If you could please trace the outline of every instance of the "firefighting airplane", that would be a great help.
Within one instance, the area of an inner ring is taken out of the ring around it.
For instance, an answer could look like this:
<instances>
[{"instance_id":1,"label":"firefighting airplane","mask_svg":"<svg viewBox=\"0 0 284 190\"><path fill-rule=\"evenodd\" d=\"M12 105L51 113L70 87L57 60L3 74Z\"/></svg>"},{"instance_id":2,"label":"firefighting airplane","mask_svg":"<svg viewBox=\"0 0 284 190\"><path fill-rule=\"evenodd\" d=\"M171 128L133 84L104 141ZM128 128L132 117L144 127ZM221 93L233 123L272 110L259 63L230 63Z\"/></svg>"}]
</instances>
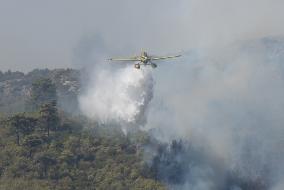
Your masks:
<instances>
[{"instance_id":1,"label":"firefighting airplane","mask_svg":"<svg viewBox=\"0 0 284 190\"><path fill-rule=\"evenodd\" d=\"M144 51L143 50L140 56L136 56L127 58L111 58L107 60L114 61L130 61L137 62L139 63L135 63L134 66L136 69L140 69L141 64L142 65L146 66L149 65L153 67L151 68L156 68L157 66L158 65L152 62L153 61L167 59L176 58L181 56L182 55L166 56L162 57L150 56Z\"/></svg>"}]
</instances>

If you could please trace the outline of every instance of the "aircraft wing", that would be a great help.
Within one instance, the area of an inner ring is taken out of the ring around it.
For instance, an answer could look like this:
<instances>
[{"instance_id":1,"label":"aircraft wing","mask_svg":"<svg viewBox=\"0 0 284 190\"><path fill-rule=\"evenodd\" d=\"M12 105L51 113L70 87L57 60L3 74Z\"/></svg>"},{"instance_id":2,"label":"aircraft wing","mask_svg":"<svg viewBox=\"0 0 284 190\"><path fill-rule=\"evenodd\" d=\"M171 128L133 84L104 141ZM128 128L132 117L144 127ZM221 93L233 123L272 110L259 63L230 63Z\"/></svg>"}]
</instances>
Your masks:
<instances>
[{"instance_id":1,"label":"aircraft wing","mask_svg":"<svg viewBox=\"0 0 284 190\"><path fill-rule=\"evenodd\" d=\"M136 57L132 57L128 58L111 58L107 60L114 61L138 61L140 60Z\"/></svg>"},{"instance_id":2,"label":"aircraft wing","mask_svg":"<svg viewBox=\"0 0 284 190\"><path fill-rule=\"evenodd\" d=\"M155 60L168 59L179 57L182 55L173 55L175 56L171 56L157 57L151 57L151 60Z\"/></svg>"}]
</instances>

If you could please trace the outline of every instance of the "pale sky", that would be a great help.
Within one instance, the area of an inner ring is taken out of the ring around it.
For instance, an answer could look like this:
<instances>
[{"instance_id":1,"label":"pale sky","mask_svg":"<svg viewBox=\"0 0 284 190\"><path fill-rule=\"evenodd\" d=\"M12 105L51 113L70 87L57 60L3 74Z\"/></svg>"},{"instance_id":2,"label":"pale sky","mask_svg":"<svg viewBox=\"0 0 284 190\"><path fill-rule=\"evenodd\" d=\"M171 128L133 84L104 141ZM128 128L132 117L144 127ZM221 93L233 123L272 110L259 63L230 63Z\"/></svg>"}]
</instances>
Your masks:
<instances>
[{"instance_id":1,"label":"pale sky","mask_svg":"<svg viewBox=\"0 0 284 190\"><path fill-rule=\"evenodd\" d=\"M184 51L193 48L221 46L238 40L242 40L270 35L284 35L284 0L158 0L80 0L0 0L0 70L10 69L15 70L28 71L34 68L54 68L74 66L74 49L79 49L86 40L98 37L102 39L101 43L94 44L96 51L102 46L108 47L106 54L110 52L121 52L128 54L139 52L142 48L155 53L168 53Z\"/></svg>"}]
</instances>

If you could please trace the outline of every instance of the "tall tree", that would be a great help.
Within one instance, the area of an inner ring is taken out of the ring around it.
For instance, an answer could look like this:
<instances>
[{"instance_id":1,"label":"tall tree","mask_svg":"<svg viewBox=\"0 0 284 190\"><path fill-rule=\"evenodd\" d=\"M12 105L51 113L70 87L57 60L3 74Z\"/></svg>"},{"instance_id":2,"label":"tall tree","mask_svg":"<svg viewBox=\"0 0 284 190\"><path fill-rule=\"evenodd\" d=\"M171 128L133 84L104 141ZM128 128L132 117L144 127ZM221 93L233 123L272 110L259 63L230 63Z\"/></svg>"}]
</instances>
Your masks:
<instances>
[{"instance_id":1,"label":"tall tree","mask_svg":"<svg viewBox=\"0 0 284 190\"><path fill-rule=\"evenodd\" d=\"M27 117L23 114L17 114L13 116L12 116L8 119L9 127L10 127L10 131L11 133L16 135L16 142L19 146L20 144L20 136L23 135L27 135L34 131L35 127L37 123L37 121L36 119L31 117Z\"/></svg>"},{"instance_id":2,"label":"tall tree","mask_svg":"<svg viewBox=\"0 0 284 190\"><path fill-rule=\"evenodd\" d=\"M35 158L36 162L41 170L40 170L41 172L40 177L42 178L47 177L47 172L49 167L56 164L56 159L55 155L51 152L47 151L43 152L41 152L35 156Z\"/></svg>"},{"instance_id":3,"label":"tall tree","mask_svg":"<svg viewBox=\"0 0 284 190\"><path fill-rule=\"evenodd\" d=\"M56 103L54 100L53 102L44 104L40 107L41 123L41 125L47 132L48 137L50 133L50 130L52 130L56 131L58 128L59 124L59 120L58 111L56 107Z\"/></svg>"}]
</instances>

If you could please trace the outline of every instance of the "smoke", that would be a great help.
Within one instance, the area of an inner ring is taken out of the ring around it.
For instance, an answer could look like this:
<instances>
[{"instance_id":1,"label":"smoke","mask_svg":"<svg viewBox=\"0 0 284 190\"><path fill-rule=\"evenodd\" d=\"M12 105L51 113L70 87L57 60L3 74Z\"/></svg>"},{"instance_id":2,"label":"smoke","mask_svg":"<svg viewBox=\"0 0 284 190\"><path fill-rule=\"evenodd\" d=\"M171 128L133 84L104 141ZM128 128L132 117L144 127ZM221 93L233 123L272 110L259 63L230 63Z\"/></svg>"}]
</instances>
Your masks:
<instances>
[{"instance_id":1,"label":"smoke","mask_svg":"<svg viewBox=\"0 0 284 190\"><path fill-rule=\"evenodd\" d=\"M123 125L144 125L146 122L146 112L153 95L153 87L154 83L151 68L134 69L132 65L118 68L102 67L101 65L96 67L92 73L91 71L91 78L85 92L79 98L80 105L82 112L90 118L94 119L103 123L110 123L114 122Z\"/></svg>"},{"instance_id":2,"label":"smoke","mask_svg":"<svg viewBox=\"0 0 284 190\"><path fill-rule=\"evenodd\" d=\"M283 185L284 161L284 130L283 126L284 102L284 69L282 64L284 60L284 40L280 38L263 38L230 44L224 48L212 49L195 49L184 54L182 58L174 63L161 63L154 73L151 68L146 67L141 70L134 69L132 65L115 65L97 64L89 73L89 79L86 86L79 99L82 112L90 118L105 123L114 123L124 127L123 129L142 127L161 143L165 143L164 148L149 147L145 152L148 161L157 178L167 184L172 189L214 190L221 189L239 190L262 189L280 189ZM183 139L177 146L176 139Z\"/></svg>"},{"instance_id":3,"label":"smoke","mask_svg":"<svg viewBox=\"0 0 284 190\"><path fill-rule=\"evenodd\" d=\"M167 176L177 173L175 166L172 170L164 170L175 161L177 166L181 165L181 168L187 168L186 172L182 171L185 181L177 184L173 183L166 177L160 177L174 189L191 189L196 190L219 189L268 189L279 188L284 178L284 153L283 149L284 143L284 117L284 72L283 68L284 54L284 41L280 38L263 38L261 39L232 44L223 49L203 49L190 52L191 59L186 58L182 64L173 65L169 68L162 67L155 86L155 94L149 114L147 128L152 128L152 134L163 142L169 143L174 139L180 139L193 145L196 149L188 148L185 143L184 153L178 154L173 151L165 150L164 156L158 156L160 173ZM160 158L165 158L165 154L171 155L169 161L165 162ZM157 156L155 149L153 154Z\"/></svg>"}]
</instances>

